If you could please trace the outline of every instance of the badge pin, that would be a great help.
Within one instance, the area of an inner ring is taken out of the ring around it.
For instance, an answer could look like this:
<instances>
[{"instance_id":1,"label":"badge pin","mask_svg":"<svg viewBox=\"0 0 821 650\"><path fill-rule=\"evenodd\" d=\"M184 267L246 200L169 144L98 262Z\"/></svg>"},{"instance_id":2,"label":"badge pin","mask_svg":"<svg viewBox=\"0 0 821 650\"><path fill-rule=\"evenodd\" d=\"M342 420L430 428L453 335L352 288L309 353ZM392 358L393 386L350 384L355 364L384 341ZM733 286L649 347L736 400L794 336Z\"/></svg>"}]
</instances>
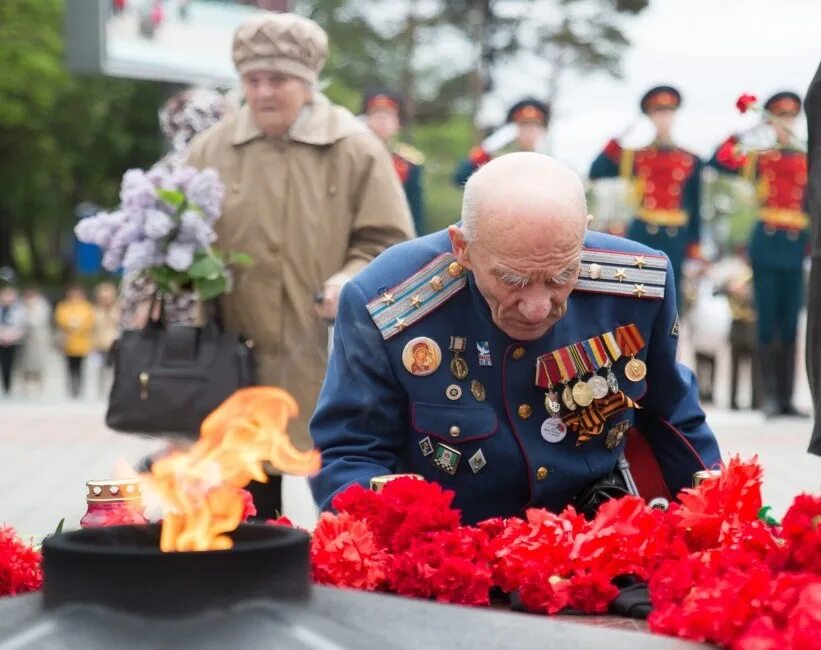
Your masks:
<instances>
[{"instance_id":1,"label":"badge pin","mask_svg":"<svg viewBox=\"0 0 821 650\"><path fill-rule=\"evenodd\" d=\"M475 379L471 381L470 390L475 399L480 402L485 401L486 397L486 391L482 383Z\"/></svg>"},{"instance_id":2,"label":"badge pin","mask_svg":"<svg viewBox=\"0 0 821 650\"><path fill-rule=\"evenodd\" d=\"M490 351L490 346L488 341L478 341L476 345L477 345L478 357L478 361L480 366L488 367L492 367L492 359Z\"/></svg>"},{"instance_id":3,"label":"badge pin","mask_svg":"<svg viewBox=\"0 0 821 650\"><path fill-rule=\"evenodd\" d=\"M429 436L419 441L419 446L423 455L423 456L427 457L434 453L433 445Z\"/></svg>"},{"instance_id":4,"label":"badge pin","mask_svg":"<svg viewBox=\"0 0 821 650\"><path fill-rule=\"evenodd\" d=\"M461 387L455 384L450 384L446 390L446 394L447 398L453 401L458 400L462 395L462 391Z\"/></svg>"},{"instance_id":5,"label":"badge pin","mask_svg":"<svg viewBox=\"0 0 821 650\"><path fill-rule=\"evenodd\" d=\"M579 380L573 387L571 392L573 400L577 405L583 408L589 406L593 401L593 396L592 391L587 383L587 382Z\"/></svg>"},{"instance_id":6,"label":"badge pin","mask_svg":"<svg viewBox=\"0 0 821 650\"><path fill-rule=\"evenodd\" d=\"M612 371L613 370L608 366L608 373L606 379L611 393L615 394L619 392L619 385L618 380L616 376Z\"/></svg>"},{"instance_id":7,"label":"badge pin","mask_svg":"<svg viewBox=\"0 0 821 650\"><path fill-rule=\"evenodd\" d=\"M478 449L476 453L471 456L468 461L470 467L474 474L479 472L482 468L486 466L487 462L481 449Z\"/></svg>"},{"instance_id":8,"label":"badge pin","mask_svg":"<svg viewBox=\"0 0 821 650\"><path fill-rule=\"evenodd\" d=\"M459 380L463 380L467 378L469 372L468 363L459 355L465 351L467 342L465 337L452 336L450 339L450 350L454 355L450 363L450 370L454 377Z\"/></svg>"},{"instance_id":9,"label":"badge pin","mask_svg":"<svg viewBox=\"0 0 821 650\"><path fill-rule=\"evenodd\" d=\"M455 475L457 469L462 455L457 449L441 443L437 443L433 460L434 465L439 469L450 475Z\"/></svg>"},{"instance_id":10,"label":"badge pin","mask_svg":"<svg viewBox=\"0 0 821 650\"><path fill-rule=\"evenodd\" d=\"M545 419L541 426L541 435L546 442L553 443L557 443L565 438L567 431L567 427L561 419L553 417Z\"/></svg>"},{"instance_id":11,"label":"badge pin","mask_svg":"<svg viewBox=\"0 0 821 650\"><path fill-rule=\"evenodd\" d=\"M678 316L677 316L675 321L672 327L670 335L675 338L679 337L680 328L680 324Z\"/></svg>"},{"instance_id":12,"label":"badge pin","mask_svg":"<svg viewBox=\"0 0 821 650\"><path fill-rule=\"evenodd\" d=\"M617 447L621 442L625 434L630 428L630 421L623 421L613 426L613 427L608 431L605 442L606 447L611 450Z\"/></svg>"},{"instance_id":13,"label":"badge pin","mask_svg":"<svg viewBox=\"0 0 821 650\"><path fill-rule=\"evenodd\" d=\"M438 369L441 362L441 350L435 341L427 337L418 337L409 341L405 346L403 350L402 357L403 364L407 371L416 376L427 376L432 374Z\"/></svg>"}]
</instances>

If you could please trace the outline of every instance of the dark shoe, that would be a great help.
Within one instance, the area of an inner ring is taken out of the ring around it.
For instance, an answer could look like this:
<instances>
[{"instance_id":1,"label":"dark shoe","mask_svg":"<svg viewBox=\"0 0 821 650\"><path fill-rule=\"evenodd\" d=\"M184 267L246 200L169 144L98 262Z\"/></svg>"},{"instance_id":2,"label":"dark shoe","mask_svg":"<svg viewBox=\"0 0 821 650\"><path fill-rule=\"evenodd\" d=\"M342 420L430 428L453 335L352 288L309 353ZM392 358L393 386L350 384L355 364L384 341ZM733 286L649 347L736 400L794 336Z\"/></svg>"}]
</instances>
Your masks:
<instances>
[{"instance_id":1,"label":"dark shoe","mask_svg":"<svg viewBox=\"0 0 821 650\"><path fill-rule=\"evenodd\" d=\"M811 416L807 413L799 410L791 404L789 404L781 408L780 415L788 417L804 418L808 418Z\"/></svg>"},{"instance_id":2,"label":"dark shoe","mask_svg":"<svg viewBox=\"0 0 821 650\"><path fill-rule=\"evenodd\" d=\"M770 419L779 415L781 410L780 401L783 390L781 386L782 364L780 357L780 347L776 342L765 345L760 345L759 356L761 372L762 402L761 409L766 419Z\"/></svg>"}]
</instances>

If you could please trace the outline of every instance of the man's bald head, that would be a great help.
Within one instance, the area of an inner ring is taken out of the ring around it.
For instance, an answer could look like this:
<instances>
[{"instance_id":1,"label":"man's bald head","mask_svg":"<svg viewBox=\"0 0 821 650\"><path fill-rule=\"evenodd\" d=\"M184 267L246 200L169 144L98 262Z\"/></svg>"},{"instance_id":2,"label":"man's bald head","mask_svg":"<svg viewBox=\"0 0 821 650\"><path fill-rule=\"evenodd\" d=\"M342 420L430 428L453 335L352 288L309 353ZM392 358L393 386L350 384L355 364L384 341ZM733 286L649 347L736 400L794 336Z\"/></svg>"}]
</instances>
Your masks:
<instances>
[{"instance_id":1,"label":"man's bald head","mask_svg":"<svg viewBox=\"0 0 821 650\"><path fill-rule=\"evenodd\" d=\"M587 222L587 208L584 187L578 175L551 157L531 152L520 152L505 155L495 159L482 167L470 177L465 186L462 210L462 229L468 241L475 241L481 232L492 238L499 232L531 226L568 229L578 232L584 230Z\"/></svg>"},{"instance_id":2,"label":"man's bald head","mask_svg":"<svg viewBox=\"0 0 821 650\"><path fill-rule=\"evenodd\" d=\"M566 302L578 279L581 248L588 219L584 189L580 178L568 168L549 157L540 154L521 152L502 156L487 164L472 175L465 187L461 227L451 226L449 230L454 253L458 261L473 274L476 286L488 304L495 324L513 339L533 340L542 336L566 311Z\"/></svg>"}]
</instances>

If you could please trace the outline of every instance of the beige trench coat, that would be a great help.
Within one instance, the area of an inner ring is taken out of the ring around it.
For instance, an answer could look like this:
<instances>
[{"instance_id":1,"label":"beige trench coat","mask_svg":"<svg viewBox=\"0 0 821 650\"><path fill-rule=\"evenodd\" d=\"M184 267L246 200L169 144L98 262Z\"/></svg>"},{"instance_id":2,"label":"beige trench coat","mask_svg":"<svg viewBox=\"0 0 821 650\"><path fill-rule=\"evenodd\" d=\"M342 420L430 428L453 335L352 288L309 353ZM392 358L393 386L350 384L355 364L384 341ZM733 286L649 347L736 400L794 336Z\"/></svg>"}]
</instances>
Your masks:
<instances>
[{"instance_id":1,"label":"beige trench coat","mask_svg":"<svg viewBox=\"0 0 821 650\"><path fill-rule=\"evenodd\" d=\"M315 313L313 299L326 283L341 283L353 276L385 248L414 236L407 202L386 148L348 111L332 104L318 92L311 106L302 113L285 139L266 138L257 128L247 106L196 138L187 162L197 168L214 167L227 188L222 215L217 223L218 247L225 251L243 251L255 260L251 268L236 270L234 290L220 301L227 329L251 336L255 344L258 383L283 387L296 398L301 416L289 425L289 433L298 447L307 448L311 442L307 424L314 409L327 364L328 327Z\"/></svg>"}]
</instances>

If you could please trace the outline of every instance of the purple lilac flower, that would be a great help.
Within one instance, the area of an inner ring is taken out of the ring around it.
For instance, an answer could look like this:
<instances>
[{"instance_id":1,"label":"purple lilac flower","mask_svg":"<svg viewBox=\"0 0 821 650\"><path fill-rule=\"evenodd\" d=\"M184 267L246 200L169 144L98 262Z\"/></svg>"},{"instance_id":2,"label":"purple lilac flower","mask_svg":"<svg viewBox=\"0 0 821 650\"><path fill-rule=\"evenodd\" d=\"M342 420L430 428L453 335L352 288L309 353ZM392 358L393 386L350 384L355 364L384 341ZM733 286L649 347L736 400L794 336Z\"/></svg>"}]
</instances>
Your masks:
<instances>
[{"instance_id":1,"label":"purple lilac flower","mask_svg":"<svg viewBox=\"0 0 821 650\"><path fill-rule=\"evenodd\" d=\"M158 210L150 209L145 212L145 219L143 227L145 236L153 240L161 239L165 237L171 232L174 227L174 223L173 219L163 212Z\"/></svg>"},{"instance_id":2,"label":"purple lilac flower","mask_svg":"<svg viewBox=\"0 0 821 650\"><path fill-rule=\"evenodd\" d=\"M123 270L127 273L138 273L152 266L157 262L158 250L155 242L151 240L140 240L129 245L122 261Z\"/></svg>"},{"instance_id":3,"label":"purple lilac flower","mask_svg":"<svg viewBox=\"0 0 821 650\"><path fill-rule=\"evenodd\" d=\"M186 210L181 217L181 223L179 232L177 236L177 241L184 243L196 243L199 248L205 248L211 244L217 239L213 229L203 218L200 214L192 210Z\"/></svg>"},{"instance_id":4,"label":"purple lilac flower","mask_svg":"<svg viewBox=\"0 0 821 650\"><path fill-rule=\"evenodd\" d=\"M154 186L143 171L138 169L131 169L124 174L121 187L120 197L123 209L127 212L144 208L152 207L157 200Z\"/></svg>"},{"instance_id":5,"label":"purple lilac flower","mask_svg":"<svg viewBox=\"0 0 821 650\"><path fill-rule=\"evenodd\" d=\"M114 234L123 223L126 215L119 211L109 213L105 212L100 212L92 216L82 219L75 227L75 234L80 242L94 244L103 248L107 248Z\"/></svg>"},{"instance_id":6,"label":"purple lilac flower","mask_svg":"<svg viewBox=\"0 0 821 650\"><path fill-rule=\"evenodd\" d=\"M166 260L166 264L176 271L186 271L192 265L195 248L195 245L176 242L172 242L167 249Z\"/></svg>"},{"instance_id":7,"label":"purple lilac flower","mask_svg":"<svg viewBox=\"0 0 821 650\"><path fill-rule=\"evenodd\" d=\"M131 222L127 222L118 229L111 239L110 244L109 245L114 248L120 248L124 249L129 245L143 238L140 226Z\"/></svg>"},{"instance_id":8,"label":"purple lilac flower","mask_svg":"<svg viewBox=\"0 0 821 650\"><path fill-rule=\"evenodd\" d=\"M172 177L174 185L184 192L186 192L189 184L193 178L197 176L197 172L196 168L189 166L182 166L174 169L172 173Z\"/></svg>"},{"instance_id":9,"label":"purple lilac flower","mask_svg":"<svg viewBox=\"0 0 821 650\"><path fill-rule=\"evenodd\" d=\"M163 165L156 165L147 172L146 177L151 183L153 186L167 190L173 190L178 189L170 171Z\"/></svg>"},{"instance_id":10,"label":"purple lilac flower","mask_svg":"<svg viewBox=\"0 0 821 650\"><path fill-rule=\"evenodd\" d=\"M189 202L201 209L210 224L219 217L224 196L224 186L220 181L217 171L211 168L206 168L190 180L187 190L187 197Z\"/></svg>"},{"instance_id":11,"label":"purple lilac flower","mask_svg":"<svg viewBox=\"0 0 821 650\"><path fill-rule=\"evenodd\" d=\"M123 257L125 252L125 248L115 247L111 247L106 250L102 260L102 264L105 269L112 272L117 271L122 265Z\"/></svg>"}]
</instances>

